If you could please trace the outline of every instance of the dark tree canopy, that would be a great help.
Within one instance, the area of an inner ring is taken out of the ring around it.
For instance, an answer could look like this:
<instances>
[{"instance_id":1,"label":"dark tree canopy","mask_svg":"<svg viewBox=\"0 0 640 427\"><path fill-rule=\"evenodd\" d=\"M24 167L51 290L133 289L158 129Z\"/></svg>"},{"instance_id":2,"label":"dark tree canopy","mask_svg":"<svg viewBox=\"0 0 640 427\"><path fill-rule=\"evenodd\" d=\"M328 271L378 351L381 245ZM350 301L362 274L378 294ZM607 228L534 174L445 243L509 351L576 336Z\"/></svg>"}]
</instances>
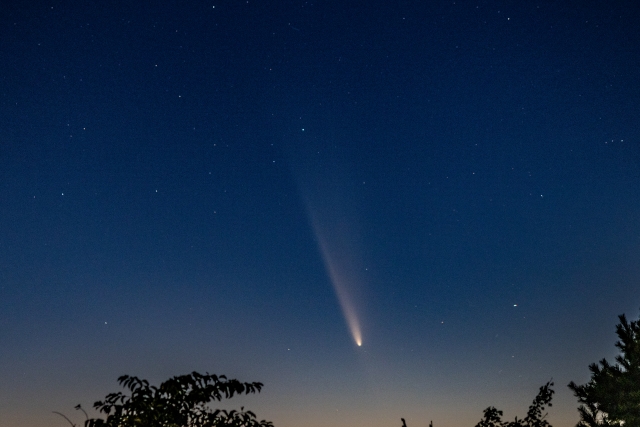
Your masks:
<instances>
[{"instance_id":1,"label":"dark tree canopy","mask_svg":"<svg viewBox=\"0 0 640 427\"><path fill-rule=\"evenodd\" d=\"M619 315L620 322L616 327L616 333L619 339L615 345L621 352L615 359L616 363L612 365L606 359L602 359L598 364L594 363L589 366L591 373L591 379L587 384L577 385L572 381L568 386L574 393L581 405L578 409L581 419L577 427L612 426L640 426L640 320L628 322L625 315Z\"/></svg>"},{"instance_id":2,"label":"dark tree canopy","mask_svg":"<svg viewBox=\"0 0 640 427\"><path fill-rule=\"evenodd\" d=\"M547 413L544 412L546 406L552 406L551 402L554 391L551 387L555 384L549 380L544 386L540 387L538 395L534 399L528 410L527 415L522 420L515 416L515 421L502 421L503 412L491 406L484 410L484 418L474 427L552 427L546 420ZM402 427L407 427L405 420L401 418L403 425ZM433 423L430 422L429 427L433 427Z\"/></svg>"},{"instance_id":3,"label":"dark tree canopy","mask_svg":"<svg viewBox=\"0 0 640 427\"><path fill-rule=\"evenodd\" d=\"M551 402L554 391L551 387L555 384L549 380L545 385L540 387L538 395L534 399L528 410L527 415L522 420L515 417L515 421L502 421L503 412L493 407L489 407L484 410L484 418L474 427L552 427L546 419L547 413L544 412L546 406L552 406Z\"/></svg>"},{"instance_id":4,"label":"dark tree canopy","mask_svg":"<svg viewBox=\"0 0 640 427\"><path fill-rule=\"evenodd\" d=\"M104 401L99 401L94 404L94 408L107 415L106 419L87 419L84 427L248 427L271 427L272 423L264 420L258 421L252 411L244 411L211 409L207 404L212 401L219 401L225 398L230 398L237 394L247 394L259 392L264 384L258 382L244 383L234 379L228 379L223 375L219 376L194 372L188 375L176 376L162 383L158 387L150 385L148 381L126 375L120 377L117 382L130 391L129 396L120 392L108 394Z\"/></svg>"}]
</instances>

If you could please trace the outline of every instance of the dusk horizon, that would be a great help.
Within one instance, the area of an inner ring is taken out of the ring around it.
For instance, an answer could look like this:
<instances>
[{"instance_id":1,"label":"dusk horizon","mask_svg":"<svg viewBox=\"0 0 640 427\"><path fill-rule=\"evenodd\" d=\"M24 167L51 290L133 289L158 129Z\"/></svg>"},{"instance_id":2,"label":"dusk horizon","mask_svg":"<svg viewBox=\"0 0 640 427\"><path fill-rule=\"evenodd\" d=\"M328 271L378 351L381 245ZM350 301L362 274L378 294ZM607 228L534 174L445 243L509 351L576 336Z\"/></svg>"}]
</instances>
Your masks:
<instances>
[{"instance_id":1,"label":"dusk horizon","mask_svg":"<svg viewBox=\"0 0 640 427\"><path fill-rule=\"evenodd\" d=\"M553 380L555 393L547 420L555 427L573 427L579 422L578 402L568 384L589 382L589 364L615 358L618 314L635 321L640 314L640 7L631 1L591 2L328 1L88 2L71 0L5 3L0 31L0 427L69 426L56 410L81 426L85 415L73 408L79 404L96 418L93 403L121 389L116 379L126 374L157 383L196 371L265 384L259 393L215 403L220 409L247 409L278 427L401 427L403 417L409 427L474 427L490 405L503 410L505 421L524 415L540 387Z\"/></svg>"}]
</instances>

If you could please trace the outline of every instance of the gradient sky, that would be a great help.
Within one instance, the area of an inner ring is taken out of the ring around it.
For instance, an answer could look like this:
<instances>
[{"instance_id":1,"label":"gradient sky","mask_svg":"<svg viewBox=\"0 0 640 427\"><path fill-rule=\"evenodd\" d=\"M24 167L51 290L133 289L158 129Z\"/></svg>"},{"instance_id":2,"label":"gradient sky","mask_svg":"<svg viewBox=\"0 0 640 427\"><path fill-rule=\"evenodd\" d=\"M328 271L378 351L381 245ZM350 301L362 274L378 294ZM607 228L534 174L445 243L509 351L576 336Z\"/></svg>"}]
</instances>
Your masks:
<instances>
[{"instance_id":1,"label":"gradient sky","mask_svg":"<svg viewBox=\"0 0 640 427\"><path fill-rule=\"evenodd\" d=\"M0 31L0 426L24 427L69 425L51 411L61 411L81 423L75 404L86 407L119 388L115 379L126 373L156 382L195 370L265 383L262 394L220 404L224 408L247 407L279 427L394 427L403 416L411 427L474 426L489 404L504 410L507 418L524 415L538 388L553 377L557 391L549 417L554 427L575 425L577 402L565 384L588 381L588 364L613 355L618 313L637 318L640 301L640 9L635 1L287 1L283 0L147 1L10 1L3 4Z\"/></svg>"}]
</instances>

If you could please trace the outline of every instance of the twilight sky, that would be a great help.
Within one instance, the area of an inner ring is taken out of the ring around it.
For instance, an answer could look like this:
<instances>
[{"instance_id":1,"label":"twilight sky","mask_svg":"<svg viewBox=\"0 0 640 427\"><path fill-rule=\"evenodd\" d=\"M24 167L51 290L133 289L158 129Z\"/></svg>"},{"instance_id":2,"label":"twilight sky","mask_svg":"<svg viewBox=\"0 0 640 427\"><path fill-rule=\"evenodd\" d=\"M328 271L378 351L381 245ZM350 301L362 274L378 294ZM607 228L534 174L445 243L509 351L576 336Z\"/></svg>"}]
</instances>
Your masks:
<instances>
[{"instance_id":1,"label":"twilight sky","mask_svg":"<svg viewBox=\"0 0 640 427\"><path fill-rule=\"evenodd\" d=\"M23 427L68 425L54 410L83 421L73 407L80 402L85 408L119 388L115 379L125 373L158 382L196 369L266 384L261 394L220 404L224 408L247 407L279 427L394 427L405 417L410 427L474 426L489 404L504 410L507 418L524 414L539 387L553 377L557 391L549 418L554 427L573 426L578 420L576 401L565 384L588 380L588 363L614 356L616 315L624 313L635 320L640 304L640 9L635 1L311 1L265 0L123 1L36 1L3 3L0 32L0 425Z\"/></svg>"}]
</instances>

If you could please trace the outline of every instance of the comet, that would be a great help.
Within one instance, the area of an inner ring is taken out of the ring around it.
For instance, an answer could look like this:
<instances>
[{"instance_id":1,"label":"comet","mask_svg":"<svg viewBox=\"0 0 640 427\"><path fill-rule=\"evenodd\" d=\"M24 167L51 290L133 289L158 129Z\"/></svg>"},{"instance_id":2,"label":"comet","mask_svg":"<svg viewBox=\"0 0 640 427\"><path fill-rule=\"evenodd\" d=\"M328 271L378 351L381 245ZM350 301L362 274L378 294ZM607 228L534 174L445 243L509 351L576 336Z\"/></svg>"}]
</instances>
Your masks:
<instances>
[{"instance_id":1,"label":"comet","mask_svg":"<svg viewBox=\"0 0 640 427\"><path fill-rule=\"evenodd\" d=\"M301 197L305 203L309 222L315 235L328 277L332 285L348 329L356 345L361 348L363 342L362 331L355 302L362 279L360 275L363 268L359 256L362 252L358 249L358 225L357 216L353 210L353 195L347 183L354 181L348 177L353 166L341 159L338 153L326 152L330 156L325 159L310 141L306 132L305 137L296 144L288 143L292 173L296 178Z\"/></svg>"},{"instance_id":2,"label":"comet","mask_svg":"<svg viewBox=\"0 0 640 427\"><path fill-rule=\"evenodd\" d=\"M327 233L322 231L315 216L311 215L314 230L326 269L335 292L344 317L349 330L357 346L362 346L362 334L360 324L350 291L354 291L354 286L358 279L354 273L353 261L348 248L348 243L337 238L330 242L326 238ZM342 232L335 235L346 236Z\"/></svg>"}]
</instances>

